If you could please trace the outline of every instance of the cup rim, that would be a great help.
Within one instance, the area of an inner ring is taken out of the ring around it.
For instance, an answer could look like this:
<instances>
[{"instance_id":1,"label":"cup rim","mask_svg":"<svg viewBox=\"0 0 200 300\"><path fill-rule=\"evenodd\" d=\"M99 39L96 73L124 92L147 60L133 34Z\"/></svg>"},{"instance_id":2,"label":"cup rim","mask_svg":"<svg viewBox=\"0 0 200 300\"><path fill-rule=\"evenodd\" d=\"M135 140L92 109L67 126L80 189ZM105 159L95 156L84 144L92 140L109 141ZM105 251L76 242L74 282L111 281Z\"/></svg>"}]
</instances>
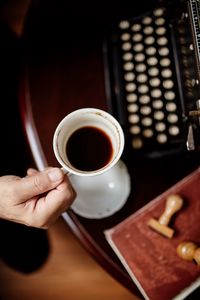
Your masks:
<instances>
[{"instance_id":1,"label":"cup rim","mask_svg":"<svg viewBox=\"0 0 200 300\"><path fill-rule=\"evenodd\" d=\"M83 108L73 111L68 114L60 121L55 130L53 138L53 149L57 160L64 170L66 170L68 174L72 174L80 176L92 176L99 175L103 173L108 170L116 164L120 158L124 149L124 145L125 141L124 137L124 133L121 126L117 120L108 112L101 109L95 108ZM62 127L66 120L67 119L79 114L81 113L95 113L105 118L111 122L117 130L119 138L119 144L117 154L110 162L103 167L99 169L91 171L83 171L67 165L66 164L59 153L57 139Z\"/></svg>"}]
</instances>

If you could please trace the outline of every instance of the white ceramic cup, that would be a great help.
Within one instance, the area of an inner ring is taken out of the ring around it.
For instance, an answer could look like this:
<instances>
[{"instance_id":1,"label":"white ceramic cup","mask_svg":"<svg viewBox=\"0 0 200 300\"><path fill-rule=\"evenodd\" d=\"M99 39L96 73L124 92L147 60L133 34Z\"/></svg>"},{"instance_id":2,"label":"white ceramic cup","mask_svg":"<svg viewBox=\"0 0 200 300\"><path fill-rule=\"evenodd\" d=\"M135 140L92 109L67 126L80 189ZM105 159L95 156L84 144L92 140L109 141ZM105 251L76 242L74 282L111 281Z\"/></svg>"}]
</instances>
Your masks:
<instances>
[{"instance_id":1,"label":"white ceramic cup","mask_svg":"<svg viewBox=\"0 0 200 300\"><path fill-rule=\"evenodd\" d=\"M55 131L53 139L53 147L55 155L58 161L66 173L82 176L90 176L99 175L107 171L113 167L119 160L122 154L124 147L124 135L121 127L117 120L113 116L106 112L102 110L94 108L85 108L74 111L66 116L58 125ZM80 170L73 166L68 157L66 151L67 143L71 135L76 131L83 127L94 127L104 132L109 138L111 142L113 151L110 159L106 165L99 169L91 171L86 171Z\"/></svg>"}]
</instances>

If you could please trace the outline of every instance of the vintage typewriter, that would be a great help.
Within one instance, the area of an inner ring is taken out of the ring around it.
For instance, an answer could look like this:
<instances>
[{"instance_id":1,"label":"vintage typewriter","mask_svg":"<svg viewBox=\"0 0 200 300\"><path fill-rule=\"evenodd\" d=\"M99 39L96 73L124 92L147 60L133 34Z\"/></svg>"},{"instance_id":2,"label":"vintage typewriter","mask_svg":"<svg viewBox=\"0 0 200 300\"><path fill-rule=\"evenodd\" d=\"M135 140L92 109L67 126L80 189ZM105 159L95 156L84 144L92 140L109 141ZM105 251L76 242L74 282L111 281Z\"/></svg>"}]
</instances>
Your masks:
<instances>
[{"instance_id":1,"label":"vintage typewriter","mask_svg":"<svg viewBox=\"0 0 200 300\"><path fill-rule=\"evenodd\" d=\"M106 88L107 98L111 112L120 122L124 130L129 151L137 157L158 157L184 151L197 151L200 147L200 32L200 0L175 1L155 1L155 6L145 12L145 5L139 15L128 15L112 23L106 35L104 47Z\"/></svg>"}]
</instances>

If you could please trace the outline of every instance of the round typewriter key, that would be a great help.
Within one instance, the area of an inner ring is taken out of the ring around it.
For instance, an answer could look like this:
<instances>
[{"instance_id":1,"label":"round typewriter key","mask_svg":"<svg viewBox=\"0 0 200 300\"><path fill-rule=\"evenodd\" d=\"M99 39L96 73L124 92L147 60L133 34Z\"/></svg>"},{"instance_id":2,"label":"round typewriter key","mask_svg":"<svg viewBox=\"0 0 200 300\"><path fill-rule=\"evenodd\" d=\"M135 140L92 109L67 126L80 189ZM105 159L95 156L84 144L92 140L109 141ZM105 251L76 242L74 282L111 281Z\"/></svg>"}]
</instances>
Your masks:
<instances>
[{"instance_id":1,"label":"round typewriter key","mask_svg":"<svg viewBox=\"0 0 200 300\"><path fill-rule=\"evenodd\" d=\"M142 35L143 34L137 33L132 36L132 40L135 42L140 42L141 41L143 37Z\"/></svg>"},{"instance_id":2,"label":"round typewriter key","mask_svg":"<svg viewBox=\"0 0 200 300\"><path fill-rule=\"evenodd\" d=\"M134 56L136 57L134 57L136 62L143 62L145 58L144 54L143 53L139 53Z\"/></svg>"},{"instance_id":3,"label":"round typewriter key","mask_svg":"<svg viewBox=\"0 0 200 300\"><path fill-rule=\"evenodd\" d=\"M123 67L124 67L124 70L129 71L133 70L134 66L135 65L131 62L126 62L128 63L125 63Z\"/></svg>"},{"instance_id":4,"label":"round typewriter key","mask_svg":"<svg viewBox=\"0 0 200 300\"><path fill-rule=\"evenodd\" d=\"M127 109L130 113L134 113L138 111L138 105L135 103L133 104L128 105Z\"/></svg>"},{"instance_id":5,"label":"round typewriter key","mask_svg":"<svg viewBox=\"0 0 200 300\"><path fill-rule=\"evenodd\" d=\"M150 65L148 66L155 66L158 62L158 61L156 57L150 57L147 59L147 63Z\"/></svg>"},{"instance_id":6,"label":"round typewriter key","mask_svg":"<svg viewBox=\"0 0 200 300\"><path fill-rule=\"evenodd\" d=\"M173 102L168 102L166 105L166 109L168 112L172 112L176 111L176 107L177 108L175 103Z\"/></svg>"},{"instance_id":7,"label":"round typewriter key","mask_svg":"<svg viewBox=\"0 0 200 300\"><path fill-rule=\"evenodd\" d=\"M135 23L137 24L133 24L131 28L132 30L136 32L141 30L141 24Z\"/></svg>"},{"instance_id":8,"label":"round typewriter key","mask_svg":"<svg viewBox=\"0 0 200 300\"><path fill-rule=\"evenodd\" d=\"M172 113L168 115L167 118L168 122L172 124L177 122L178 120L178 116L175 114Z\"/></svg>"},{"instance_id":9,"label":"round typewriter key","mask_svg":"<svg viewBox=\"0 0 200 300\"><path fill-rule=\"evenodd\" d=\"M153 12L156 17L159 17L163 15L164 11L164 9L162 8L158 8L153 11Z\"/></svg>"},{"instance_id":10,"label":"round typewriter key","mask_svg":"<svg viewBox=\"0 0 200 300\"><path fill-rule=\"evenodd\" d=\"M150 98L149 95L141 95L139 98L139 102L142 104L148 104L150 102Z\"/></svg>"},{"instance_id":11,"label":"round typewriter key","mask_svg":"<svg viewBox=\"0 0 200 300\"><path fill-rule=\"evenodd\" d=\"M141 139L139 138L134 138L132 141L132 145L134 149L140 149L143 145L143 143Z\"/></svg>"},{"instance_id":12,"label":"round typewriter key","mask_svg":"<svg viewBox=\"0 0 200 300\"><path fill-rule=\"evenodd\" d=\"M147 16L142 19L142 23L146 25L150 24L152 22L152 18Z\"/></svg>"},{"instance_id":13,"label":"round typewriter key","mask_svg":"<svg viewBox=\"0 0 200 300\"><path fill-rule=\"evenodd\" d=\"M134 124L138 123L140 119L138 115L139 114L131 114L128 118L129 122Z\"/></svg>"},{"instance_id":14,"label":"round typewriter key","mask_svg":"<svg viewBox=\"0 0 200 300\"><path fill-rule=\"evenodd\" d=\"M167 68L165 70L164 68L161 72L162 77L164 78L168 78L172 76L172 72L171 69Z\"/></svg>"},{"instance_id":15,"label":"round typewriter key","mask_svg":"<svg viewBox=\"0 0 200 300\"><path fill-rule=\"evenodd\" d=\"M131 47L131 43L127 42L126 42L122 44L122 48L125 52L126 51L130 50L132 46Z\"/></svg>"},{"instance_id":16,"label":"round typewriter key","mask_svg":"<svg viewBox=\"0 0 200 300\"><path fill-rule=\"evenodd\" d=\"M169 66L171 62L170 59L166 58L162 58L160 61L160 65L163 67L165 67Z\"/></svg>"},{"instance_id":17,"label":"round typewriter key","mask_svg":"<svg viewBox=\"0 0 200 300\"><path fill-rule=\"evenodd\" d=\"M156 48L152 46L150 46L146 48L146 53L149 55L154 55L156 52Z\"/></svg>"},{"instance_id":18,"label":"round typewriter key","mask_svg":"<svg viewBox=\"0 0 200 300\"><path fill-rule=\"evenodd\" d=\"M130 39L131 35L128 33L123 33L121 36L121 40L124 41L128 41Z\"/></svg>"},{"instance_id":19,"label":"round typewriter key","mask_svg":"<svg viewBox=\"0 0 200 300\"><path fill-rule=\"evenodd\" d=\"M164 96L166 100L174 100L175 98L175 93L172 91L168 91L164 93Z\"/></svg>"},{"instance_id":20,"label":"round typewriter key","mask_svg":"<svg viewBox=\"0 0 200 300\"><path fill-rule=\"evenodd\" d=\"M160 79L156 77L155 78L151 78L150 81L150 85L153 87L158 87L160 84Z\"/></svg>"},{"instance_id":21,"label":"round typewriter key","mask_svg":"<svg viewBox=\"0 0 200 300\"><path fill-rule=\"evenodd\" d=\"M128 85L127 83L125 87L126 91L131 92L135 91L136 87L135 83L128 83Z\"/></svg>"},{"instance_id":22,"label":"round typewriter key","mask_svg":"<svg viewBox=\"0 0 200 300\"><path fill-rule=\"evenodd\" d=\"M137 95L138 94L132 93L131 93L126 96L126 100L129 102L136 102L138 98Z\"/></svg>"},{"instance_id":23,"label":"round typewriter key","mask_svg":"<svg viewBox=\"0 0 200 300\"><path fill-rule=\"evenodd\" d=\"M148 69L148 72L150 76L157 76L159 73L159 69L155 67L152 67Z\"/></svg>"},{"instance_id":24,"label":"round typewriter key","mask_svg":"<svg viewBox=\"0 0 200 300\"><path fill-rule=\"evenodd\" d=\"M163 133L161 133L157 135L157 141L161 144L163 144L167 142L167 135Z\"/></svg>"},{"instance_id":25,"label":"round typewriter key","mask_svg":"<svg viewBox=\"0 0 200 300\"><path fill-rule=\"evenodd\" d=\"M169 53L169 49L166 47L161 47L160 49L159 47L158 53L162 56L167 56Z\"/></svg>"},{"instance_id":26,"label":"round typewriter key","mask_svg":"<svg viewBox=\"0 0 200 300\"><path fill-rule=\"evenodd\" d=\"M154 112L154 119L159 120L163 120L164 118L164 113L161 111L158 111Z\"/></svg>"},{"instance_id":27,"label":"round typewriter key","mask_svg":"<svg viewBox=\"0 0 200 300\"><path fill-rule=\"evenodd\" d=\"M161 90L159 89L153 89L151 92L151 96L154 98L160 98L162 94Z\"/></svg>"},{"instance_id":28,"label":"round typewriter key","mask_svg":"<svg viewBox=\"0 0 200 300\"><path fill-rule=\"evenodd\" d=\"M148 85L142 84L138 86L138 89L139 93L143 94L147 93L149 89Z\"/></svg>"},{"instance_id":29,"label":"round typewriter key","mask_svg":"<svg viewBox=\"0 0 200 300\"><path fill-rule=\"evenodd\" d=\"M124 59L122 60L128 61L133 59L133 54L130 52L125 53L122 57Z\"/></svg>"},{"instance_id":30,"label":"round typewriter key","mask_svg":"<svg viewBox=\"0 0 200 300\"><path fill-rule=\"evenodd\" d=\"M153 108L156 109L161 109L163 106L163 101L161 100L154 100L152 103Z\"/></svg>"},{"instance_id":31,"label":"round typewriter key","mask_svg":"<svg viewBox=\"0 0 200 300\"><path fill-rule=\"evenodd\" d=\"M143 32L147 35L152 34L154 30L152 26L146 26L145 28L144 26Z\"/></svg>"},{"instance_id":32,"label":"round typewriter key","mask_svg":"<svg viewBox=\"0 0 200 300\"><path fill-rule=\"evenodd\" d=\"M145 117L143 118L142 118L141 122L143 126L146 126L147 127L152 125L152 119L149 117Z\"/></svg>"},{"instance_id":33,"label":"round typewriter key","mask_svg":"<svg viewBox=\"0 0 200 300\"><path fill-rule=\"evenodd\" d=\"M173 81L168 79L169 80L164 80L163 83L163 87L166 89L171 89L174 85Z\"/></svg>"},{"instance_id":34,"label":"round typewriter key","mask_svg":"<svg viewBox=\"0 0 200 300\"><path fill-rule=\"evenodd\" d=\"M175 136L179 134L179 130L178 126L170 126L169 129L169 133L174 136Z\"/></svg>"},{"instance_id":35,"label":"round typewriter key","mask_svg":"<svg viewBox=\"0 0 200 300\"><path fill-rule=\"evenodd\" d=\"M129 130L131 134L132 134L136 135L140 133L141 129L139 126L135 125L133 126L131 126Z\"/></svg>"},{"instance_id":36,"label":"round typewriter key","mask_svg":"<svg viewBox=\"0 0 200 300\"><path fill-rule=\"evenodd\" d=\"M127 72L129 73L125 73L124 78L126 81L133 81L135 77L135 74L132 72Z\"/></svg>"},{"instance_id":37,"label":"round typewriter key","mask_svg":"<svg viewBox=\"0 0 200 300\"><path fill-rule=\"evenodd\" d=\"M130 25L130 23L126 20L124 20L119 23L119 28L124 29L128 29Z\"/></svg>"},{"instance_id":38,"label":"round typewriter key","mask_svg":"<svg viewBox=\"0 0 200 300\"><path fill-rule=\"evenodd\" d=\"M148 128L149 129L144 129L143 132L144 137L149 138L153 136L153 130Z\"/></svg>"},{"instance_id":39,"label":"round typewriter key","mask_svg":"<svg viewBox=\"0 0 200 300\"><path fill-rule=\"evenodd\" d=\"M165 23L165 19L161 17L159 19L158 17L155 21L155 24L161 26L159 25L163 25Z\"/></svg>"},{"instance_id":40,"label":"round typewriter key","mask_svg":"<svg viewBox=\"0 0 200 300\"><path fill-rule=\"evenodd\" d=\"M151 112L151 107L146 105L144 107L143 105L140 109L141 114L144 115L149 115Z\"/></svg>"},{"instance_id":41,"label":"round typewriter key","mask_svg":"<svg viewBox=\"0 0 200 300\"><path fill-rule=\"evenodd\" d=\"M147 45L150 45L154 43L155 42L155 38L153 36L149 36L145 38L144 41Z\"/></svg>"},{"instance_id":42,"label":"round typewriter key","mask_svg":"<svg viewBox=\"0 0 200 300\"><path fill-rule=\"evenodd\" d=\"M155 129L159 132L163 132L166 128L166 127L165 123L161 122L159 122L155 124Z\"/></svg>"},{"instance_id":43,"label":"round typewriter key","mask_svg":"<svg viewBox=\"0 0 200 300\"><path fill-rule=\"evenodd\" d=\"M157 39L157 41L158 45L163 46L167 44L168 42L167 38L165 37L161 37Z\"/></svg>"},{"instance_id":44,"label":"round typewriter key","mask_svg":"<svg viewBox=\"0 0 200 300\"><path fill-rule=\"evenodd\" d=\"M143 63L138 63L140 64L136 64L135 68L137 72L144 72L146 69L146 65Z\"/></svg>"},{"instance_id":45,"label":"round typewriter key","mask_svg":"<svg viewBox=\"0 0 200 300\"><path fill-rule=\"evenodd\" d=\"M136 52L140 52L143 51L144 47L145 46L141 43L137 43L133 46L133 50Z\"/></svg>"},{"instance_id":46,"label":"round typewriter key","mask_svg":"<svg viewBox=\"0 0 200 300\"><path fill-rule=\"evenodd\" d=\"M166 31L165 27L158 27L156 30L156 34L159 35L163 35L167 32Z\"/></svg>"},{"instance_id":47,"label":"round typewriter key","mask_svg":"<svg viewBox=\"0 0 200 300\"><path fill-rule=\"evenodd\" d=\"M146 82L148 78L146 74L144 73L142 73L138 75L137 78L136 78L139 83L145 83Z\"/></svg>"}]
</instances>

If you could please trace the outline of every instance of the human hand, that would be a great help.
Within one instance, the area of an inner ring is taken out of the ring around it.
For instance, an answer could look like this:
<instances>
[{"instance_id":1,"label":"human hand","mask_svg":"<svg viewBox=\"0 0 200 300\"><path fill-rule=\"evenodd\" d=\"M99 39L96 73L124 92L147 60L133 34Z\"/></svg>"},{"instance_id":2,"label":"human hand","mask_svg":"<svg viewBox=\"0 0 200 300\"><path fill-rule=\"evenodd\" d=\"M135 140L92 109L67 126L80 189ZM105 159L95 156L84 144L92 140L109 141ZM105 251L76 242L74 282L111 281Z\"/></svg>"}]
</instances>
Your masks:
<instances>
[{"instance_id":1,"label":"human hand","mask_svg":"<svg viewBox=\"0 0 200 300\"><path fill-rule=\"evenodd\" d=\"M12 221L39 228L46 228L50 225L55 222L60 215L69 208L75 198L76 195L68 177L58 168L54 168L50 167L45 170L40 172L34 169L29 169L27 172L27 176L23 178L16 176L9 175L0 177L0 218L6 219Z\"/></svg>"}]
</instances>

